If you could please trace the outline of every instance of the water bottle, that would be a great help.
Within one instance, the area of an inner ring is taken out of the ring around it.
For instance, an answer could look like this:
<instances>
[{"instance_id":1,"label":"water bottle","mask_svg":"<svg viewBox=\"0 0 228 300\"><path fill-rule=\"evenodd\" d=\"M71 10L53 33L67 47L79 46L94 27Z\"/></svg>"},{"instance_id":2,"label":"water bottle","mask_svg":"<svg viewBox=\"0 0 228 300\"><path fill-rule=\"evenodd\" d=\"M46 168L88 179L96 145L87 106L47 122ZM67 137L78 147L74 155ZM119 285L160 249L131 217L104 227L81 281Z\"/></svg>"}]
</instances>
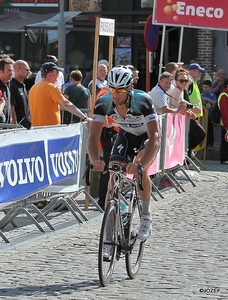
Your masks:
<instances>
[{"instance_id":1,"label":"water bottle","mask_svg":"<svg viewBox=\"0 0 228 300\"><path fill-rule=\"evenodd\" d=\"M120 201L120 210L122 214L127 213L127 205L122 201Z\"/></svg>"},{"instance_id":2,"label":"water bottle","mask_svg":"<svg viewBox=\"0 0 228 300\"><path fill-rule=\"evenodd\" d=\"M127 223L128 218L127 215L128 217L127 211L128 213L128 206L122 201L120 201L120 209L122 218L123 224Z\"/></svg>"}]
</instances>

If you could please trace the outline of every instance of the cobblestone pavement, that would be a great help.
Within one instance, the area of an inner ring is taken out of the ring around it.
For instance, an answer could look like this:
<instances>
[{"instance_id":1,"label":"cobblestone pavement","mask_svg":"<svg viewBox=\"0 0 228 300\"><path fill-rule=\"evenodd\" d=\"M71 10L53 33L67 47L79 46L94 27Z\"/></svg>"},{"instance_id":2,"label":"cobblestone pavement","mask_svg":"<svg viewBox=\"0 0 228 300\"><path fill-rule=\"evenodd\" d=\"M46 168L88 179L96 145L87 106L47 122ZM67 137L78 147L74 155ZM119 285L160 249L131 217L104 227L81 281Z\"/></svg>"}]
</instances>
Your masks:
<instances>
[{"instance_id":1,"label":"cobblestone pavement","mask_svg":"<svg viewBox=\"0 0 228 300\"><path fill-rule=\"evenodd\" d=\"M174 191L165 194L165 199L150 202L153 213L153 235L147 240L142 265L138 275L134 280L127 279L124 258L117 262L112 280L106 288L99 287L97 260L98 239L102 213L86 224L72 226L66 230L29 243L4 252L0 253L1 267L0 299L88 299L129 299L165 299L185 300L192 299L228 299L228 227L227 216L228 172L202 172L195 174L196 187L186 185L186 192L178 193Z\"/></svg>"}]
</instances>

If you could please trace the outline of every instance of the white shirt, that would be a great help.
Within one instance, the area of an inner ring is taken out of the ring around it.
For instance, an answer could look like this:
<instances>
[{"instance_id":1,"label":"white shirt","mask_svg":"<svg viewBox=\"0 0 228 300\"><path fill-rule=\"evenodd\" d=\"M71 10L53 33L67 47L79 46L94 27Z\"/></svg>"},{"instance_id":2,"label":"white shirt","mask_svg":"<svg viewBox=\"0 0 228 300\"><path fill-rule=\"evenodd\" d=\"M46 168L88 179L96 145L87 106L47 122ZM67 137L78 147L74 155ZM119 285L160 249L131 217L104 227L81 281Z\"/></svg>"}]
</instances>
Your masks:
<instances>
[{"instance_id":1,"label":"white shirt","mask_svg":"<svg viewBox=\"0 0 228 300\"><path fill-rule=\"evenodd\" d=\"M163 112L161 110L162 107L168 107L170 102L168 97L161 88L157 85L148 93L150 95L152 99L154 104L154 108L157 114L163 114Z\"/></svg>"},{"instance_id":2,"label":"white shirt","mask_svg":"<svg viewBox=\"0 0 228 300\"><path fill-rule=\"evenodd\" d=\"M96 93L97 95L102 88L107 88L109 87L107 81L108 80L105 80L103 81L98 78L96 78ZM92 79L88 85L88 88L92 94L92 84L93 80Z\"/></svg>"}]
</instances>

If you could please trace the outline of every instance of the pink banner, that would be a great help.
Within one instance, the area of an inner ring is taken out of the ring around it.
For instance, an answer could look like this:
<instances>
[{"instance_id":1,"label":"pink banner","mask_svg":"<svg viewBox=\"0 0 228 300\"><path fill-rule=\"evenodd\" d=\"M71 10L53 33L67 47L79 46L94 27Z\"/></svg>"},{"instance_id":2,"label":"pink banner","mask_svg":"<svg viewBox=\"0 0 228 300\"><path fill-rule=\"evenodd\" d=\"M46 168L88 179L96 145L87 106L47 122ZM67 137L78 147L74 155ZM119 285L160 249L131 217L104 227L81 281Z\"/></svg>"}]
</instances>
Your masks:
<instances>
[{"instance_id":1,"label":"pink banner","mask_svg":"<svg viewBox=\"0 0 228 300\"><path fill-rule=\"evenodd\" d=\"M174 25L178 26L182 25L190 27L204 27L214 29L218 29L216 28L227 30L228 26L227 20L228 20L227 0L214 1L214 0L201 1L195 0L178 1L174 0L154 0L153 23L154 24Z\"/></svg>"},{"instance_id":2,"label":"pink banner","mask_svg":"<svg viewBox=\"0 0 228 300\"><path fill-rule=\"evenodd\" d=\"M183 165L183 163L185 156L185 116L184 116L180 114L167 114L167 132L166 136L165 155L164 169L168 169L174 167L179 164L179 165Z\"/></svg>"}]
</instances>

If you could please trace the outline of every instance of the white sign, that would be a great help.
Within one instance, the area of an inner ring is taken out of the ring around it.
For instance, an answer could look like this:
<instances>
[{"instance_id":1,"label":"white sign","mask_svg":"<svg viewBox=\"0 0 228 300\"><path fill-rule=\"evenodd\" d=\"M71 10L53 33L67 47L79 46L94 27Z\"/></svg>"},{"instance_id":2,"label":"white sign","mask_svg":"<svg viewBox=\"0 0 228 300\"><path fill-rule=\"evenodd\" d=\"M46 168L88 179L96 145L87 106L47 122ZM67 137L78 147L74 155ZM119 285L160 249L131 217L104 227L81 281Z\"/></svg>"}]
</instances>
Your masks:
<instances>
[{"instance_id":1,"label":"white sign","mask_svg":"<svg viewBox=\"0 0 228 300\"><path fill-rule=\"evenodd\" d=\"M114 36L115 28L115 21L114 19L100 18L100 26L99 35L106 36Z\"/></svg>"}]
</instances>

